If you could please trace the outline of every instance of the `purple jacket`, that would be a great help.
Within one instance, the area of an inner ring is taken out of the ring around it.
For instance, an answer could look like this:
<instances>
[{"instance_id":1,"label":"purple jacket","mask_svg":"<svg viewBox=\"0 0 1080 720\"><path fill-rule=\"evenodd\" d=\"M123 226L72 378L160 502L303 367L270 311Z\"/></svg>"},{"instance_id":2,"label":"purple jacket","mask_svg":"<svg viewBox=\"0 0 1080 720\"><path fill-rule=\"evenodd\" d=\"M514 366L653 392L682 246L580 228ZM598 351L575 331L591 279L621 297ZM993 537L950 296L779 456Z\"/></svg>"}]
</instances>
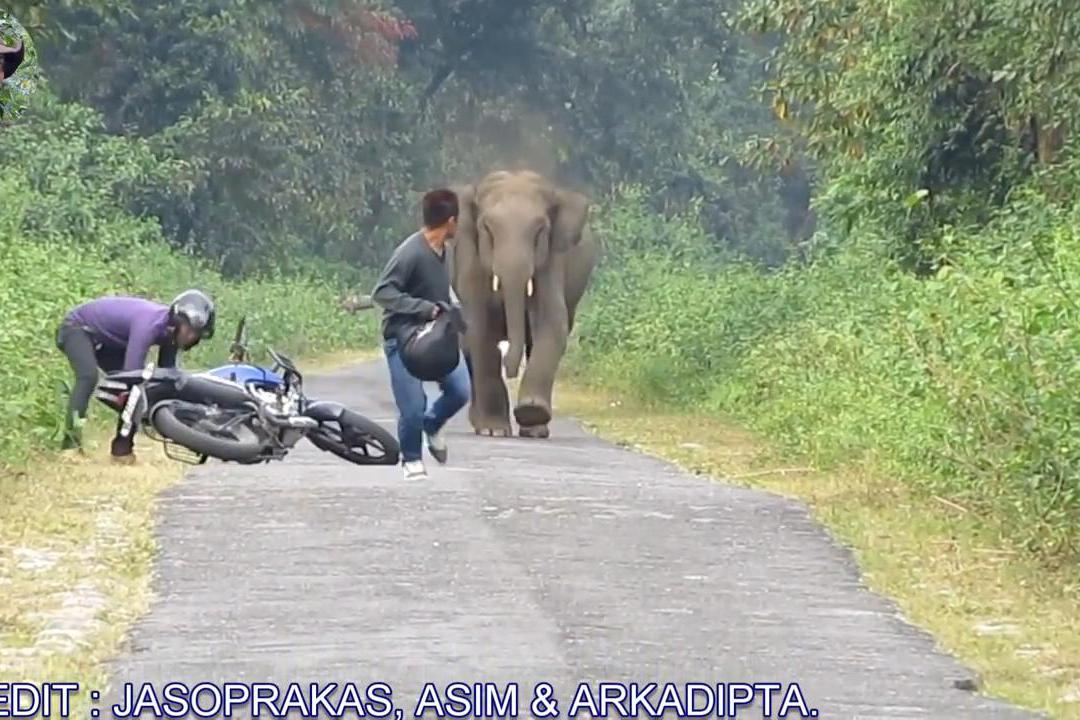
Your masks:
<instances>
[{"instance_id":1,"label":"purple jacket","mask_svg":"<svg viewBox=\"0 0 1080 720\"><path fill-rule=\"evenodd\" d=\"M105 346L125 351L123 370L139 370L143 368L151 346L158 345L162 350L159 357L161 366L174 367L176 355L168 329L169 306L138 297L110 296L90 301L73 309L66 318L66 322L85 328L94 338Z\"/></svg>"}]
</instances>

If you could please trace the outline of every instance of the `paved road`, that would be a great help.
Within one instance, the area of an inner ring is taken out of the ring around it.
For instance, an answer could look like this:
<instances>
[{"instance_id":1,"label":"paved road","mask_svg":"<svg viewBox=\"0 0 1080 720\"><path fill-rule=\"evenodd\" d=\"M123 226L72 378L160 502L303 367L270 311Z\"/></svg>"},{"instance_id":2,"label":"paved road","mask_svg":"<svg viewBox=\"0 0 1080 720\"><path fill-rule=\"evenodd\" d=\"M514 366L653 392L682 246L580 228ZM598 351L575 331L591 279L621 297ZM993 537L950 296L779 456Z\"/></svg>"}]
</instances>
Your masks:
<instances>
[{"instance_id":1,"label":"paved road","mask_svg":"<svg viewBox=\"0 0 1080 720\"><path fill-rule=\"evenodd\" d=\"M555 424L551 441L473 437L461 418L450 433L451 465L432 468L429 482L406 484L397 468L358 469L306 445L283 463L250 468L215 465L196 470L164 499L156 604L134 631L129 652L114 665L114 694L126 683L277 682L390 683L396 704L410 719L424 683L520 682L520 717L527 717L534 683L552 682L564 715L579 682L798 683L808 704L824 718L1024 718L1036 717L953 686L971 674L935 649L932 640L902 621L890 604L862 588L853 561L814 524L800 505L769 495L708 482L595 439L567 420ZM381 363L310 380L311 394L345 401L392 427L394 415ZM763 717L744 708L737 717Z\"/></svg>"}]
</instances>

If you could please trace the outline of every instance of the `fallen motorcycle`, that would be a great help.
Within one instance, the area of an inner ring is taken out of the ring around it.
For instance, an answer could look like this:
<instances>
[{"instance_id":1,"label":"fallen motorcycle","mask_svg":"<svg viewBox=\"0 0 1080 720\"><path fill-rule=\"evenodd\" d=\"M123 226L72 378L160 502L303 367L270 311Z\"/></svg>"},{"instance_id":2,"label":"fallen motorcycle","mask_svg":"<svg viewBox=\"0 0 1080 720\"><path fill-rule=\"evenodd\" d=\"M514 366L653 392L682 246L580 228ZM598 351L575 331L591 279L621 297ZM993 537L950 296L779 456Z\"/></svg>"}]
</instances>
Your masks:
<instances>
[{"instance_id":1,"label":"fallen motorcycle","mask_svg":"<svg viewBox=\"0 0 1080 720\"><path fill-rule=\"evenodd\" d=\"M230 363L205 372L193 373L174 368L161 369L149 363L144 370L110 373L96 386L95 397L121 416L121 434L128 437L140 428L150 438L163 444L168 457L191 464L202 464L210 457L229 462L251 464L283 459L300 440L305 437L319 448L357 465L397 465L400 448L394 436L375 422L339 403L311 399L304 394L302 376L293 361L268 347L274 365L270 369L249 363L245 337L246 319L240 319L231 352Z\"/></svg>"}]
</instances>

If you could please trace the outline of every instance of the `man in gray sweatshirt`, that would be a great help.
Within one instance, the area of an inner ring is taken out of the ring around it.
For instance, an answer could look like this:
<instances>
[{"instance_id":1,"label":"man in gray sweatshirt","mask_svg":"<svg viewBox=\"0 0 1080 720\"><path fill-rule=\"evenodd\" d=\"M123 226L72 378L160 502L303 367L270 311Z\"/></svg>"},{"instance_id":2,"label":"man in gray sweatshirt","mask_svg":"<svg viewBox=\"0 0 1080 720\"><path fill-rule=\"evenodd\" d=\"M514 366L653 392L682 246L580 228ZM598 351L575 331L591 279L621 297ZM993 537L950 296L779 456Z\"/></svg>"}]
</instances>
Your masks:
<instances>
[{"instance_id":1,"label":"man in gray sweatshirt","mask_svg":"<svg viewBox=\"0 0 1080 720\"><path fill-rule=\"evenodd\" d=\"M430 319L451 308L450 276L446 266L446 242L454 237L459 209L457 196L451 190L439 189L428 193L423 200L423 227L398 246L386 266L372 294L372 300L383 309L382 331L392 390L399 413L398 434L406 480L427 477L422 458L422 438L426 433L428 450L440 464L447 461L447 447L442 432L445 423L468 403L471 391L467 366L462 358L453 372L438 382L442 394L429 409L422 381L409 373L398 354L398 334L407 327Z\"/></svg>"}]
</instances>

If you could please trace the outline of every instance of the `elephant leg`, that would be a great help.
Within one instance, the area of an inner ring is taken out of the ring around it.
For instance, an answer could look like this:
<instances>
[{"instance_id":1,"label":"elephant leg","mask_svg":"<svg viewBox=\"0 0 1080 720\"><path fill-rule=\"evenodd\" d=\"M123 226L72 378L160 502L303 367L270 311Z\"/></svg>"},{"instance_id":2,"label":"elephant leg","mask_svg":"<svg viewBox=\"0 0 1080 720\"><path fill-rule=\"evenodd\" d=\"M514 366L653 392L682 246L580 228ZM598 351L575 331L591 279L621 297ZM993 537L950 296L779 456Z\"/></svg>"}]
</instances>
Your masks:
<instances>
[{"instance_id":1,"label":"elephant leg","mask_svg":"<svg viewBox=\"0 0 1080 720\"><path fill-rule=\"evenodd\" d=\"M550 435L550 431L547 423L535 425L523 425L519 426L519 434L521 437L537 439L547 439ZM569 307L567 322L567 337L572 330L574 319L574 309ZM549 388L547 392L549 413L550 415L552 389ZM530 336L529 349L529 354L531 357L532 342Z\"/></svg>"},{"instance_id":2,"label":"elephant leg","mask_svg":"<svg viewBox=\"0 0 1080 720\"><path fill-rule=\"evenodd\" d=\"M539 306L531 319L532 352L522 378L515 410L515 417L520 427L519 434L524 437L546 438L550 435L547 426L552 416L552 393L555 376L560 362L566 348L568 332L566 306L561 302L555 301Z\"/></svg>"},{"instance_id":3,"label":"elephant leg","mask_svg":"<svg viewBox=\"0 0 1080 720\"><path fill-rule=\"evenodd\" d=\"M470 343L473 397L469 410L469 420L477 434L495 436L508 436L512 434L509 409L509 397L501 370L501 358L496 339L491 333L481 330Z\"/></svg>"},{"instance_id":4,"label":"elephant leg","mask_svg":"<svg viewBox=\"0 0 1080 720\"><path fill-rule=\"evenodd\" d=\"M468 342L463 342L462 352L466 365L470 380L470 397L467 411L471 422L476 404L476 372L472 358L472 354L468 347Z\"/></svg>"}]
</instances>

